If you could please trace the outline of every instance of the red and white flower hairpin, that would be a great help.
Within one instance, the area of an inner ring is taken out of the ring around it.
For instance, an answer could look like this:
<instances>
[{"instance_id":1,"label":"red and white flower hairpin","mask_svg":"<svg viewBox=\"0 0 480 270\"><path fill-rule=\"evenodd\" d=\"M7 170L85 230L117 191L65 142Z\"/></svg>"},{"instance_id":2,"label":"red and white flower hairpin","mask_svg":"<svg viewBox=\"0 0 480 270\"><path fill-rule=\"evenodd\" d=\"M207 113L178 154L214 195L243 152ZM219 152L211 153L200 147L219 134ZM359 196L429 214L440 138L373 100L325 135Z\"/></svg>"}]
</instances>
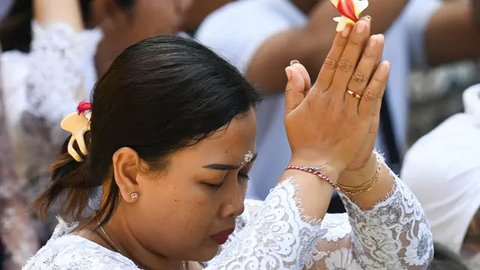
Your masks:
<instances>
[{"instance_id":1,"label":"red and white flower hairpin","mask_svg":"<svg viewBox=\"0 0 480 270\"><path fill-rule=\"evenodd\" d=\"M348 24L353 24L358 21L362 12L367 8L369 4L368 0L330 0L337 10L341 15L341 17L335 17L334 20L338 23L336 28L337 32L341 32Z\"/></svg>"},{"instance_id":2,"label":"red and white flower hairpin","mask_svg":"<svg viewBox=\"0 0 480 270\"><path fill-rule=\"evenodd\" d=\"M76 142L81 153L84 157L88 154L88 150L85 142L84 135L86 132L90 130L90 125L91 111L92 104L88 102L80 102L77 108L77 113L72 113L67 116L61 121L61 125L62 129L72 134L69 141L67 149L69 154L78 162L83 162L83 159L73 146L73 143Z\"/></svg>"}]
</instances>

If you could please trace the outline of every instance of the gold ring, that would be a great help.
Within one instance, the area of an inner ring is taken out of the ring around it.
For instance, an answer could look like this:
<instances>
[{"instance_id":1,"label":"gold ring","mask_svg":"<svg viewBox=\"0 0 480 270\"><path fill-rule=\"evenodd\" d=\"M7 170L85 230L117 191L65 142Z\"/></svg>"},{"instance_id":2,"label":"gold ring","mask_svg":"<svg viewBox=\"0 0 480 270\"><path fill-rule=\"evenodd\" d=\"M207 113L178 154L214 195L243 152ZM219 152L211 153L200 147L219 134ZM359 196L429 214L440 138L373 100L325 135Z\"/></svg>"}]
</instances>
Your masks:
<instances>
[{"instance_id":1,"label":"gold ring","mask_svg":"<svg viewBox=\"0 0 480 270\"><path fill-rule=\"evenodd\" d=\"M362 96L354 91L353 91L349 89L345 92L355 98L360 99L362 98Z\"/></svg>"}]
</instances>

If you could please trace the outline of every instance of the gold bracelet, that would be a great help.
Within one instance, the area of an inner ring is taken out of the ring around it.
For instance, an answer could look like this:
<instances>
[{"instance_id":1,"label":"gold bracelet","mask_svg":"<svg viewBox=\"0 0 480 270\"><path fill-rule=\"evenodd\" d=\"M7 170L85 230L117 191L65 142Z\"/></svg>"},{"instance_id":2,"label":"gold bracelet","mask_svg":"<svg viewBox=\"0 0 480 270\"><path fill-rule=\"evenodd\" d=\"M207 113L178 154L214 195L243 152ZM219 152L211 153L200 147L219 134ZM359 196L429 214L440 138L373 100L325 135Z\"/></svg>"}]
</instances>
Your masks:
<instances>
[{"instance_id":1,"label":"gold bracelet","mask_svg":"<svg viewBox=\"0 0 480 270\"><path fill-rule=\"evenodd\" d=\"M367 192L371 190L379 180L379 175L381 171L382 165L382 163L378 154L376 154L377 166L375 173L369 180L364 183L360 185L354 186L343 185L337 182L337 186L340 191L344 193L352 196L357 195L361 193Z\"/></svg>"}]
</instances>

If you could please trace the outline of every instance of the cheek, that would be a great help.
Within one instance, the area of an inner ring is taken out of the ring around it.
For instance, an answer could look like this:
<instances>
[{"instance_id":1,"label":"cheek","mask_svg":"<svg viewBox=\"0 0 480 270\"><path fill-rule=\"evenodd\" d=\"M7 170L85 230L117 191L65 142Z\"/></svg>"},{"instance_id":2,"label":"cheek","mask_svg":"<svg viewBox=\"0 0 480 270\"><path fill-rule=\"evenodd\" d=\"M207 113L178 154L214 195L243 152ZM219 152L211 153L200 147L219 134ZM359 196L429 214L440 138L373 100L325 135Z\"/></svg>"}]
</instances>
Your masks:
<instances>
[{"instance_id":1,"label":"cheek","mask_svg":"<svg viewBox=\"0 0 480 270\"><path fill-rule=\"evenodd\" d=\"M140 240L145 247L157 253L173 257L184 256L193 257L201 255L200 259L209 259L218 251L218 247L211 241L210 236L219 229L215 227L218 210L218 206L215 202L214 196L203 186L190 183L189 187L185 186L171 185L166 185L162 187L153 185L148 187L142 191L139 200L130 208L129 215L130 228L134 231L136 238Z\"/></svg>"},{"instance_id":2,"label":"cheek","mask_svg":"<svg viewBox=\"0 0 480 270\"><path fill-rule=\"evenodd\" d=\"M162 224L162 226L153 226L150 230L157 235L164 235L174 237L176 241L191 241L200 240L208 236L212 229L218 210L218 208L212 195L201 186L199 185L190 184L190 186L185 186L169 185L165 187L156 186L146 189L143 200L139 200L138 205L139 210L142 214L144 221L149 224Z\"/></svg>"}]
</instances>

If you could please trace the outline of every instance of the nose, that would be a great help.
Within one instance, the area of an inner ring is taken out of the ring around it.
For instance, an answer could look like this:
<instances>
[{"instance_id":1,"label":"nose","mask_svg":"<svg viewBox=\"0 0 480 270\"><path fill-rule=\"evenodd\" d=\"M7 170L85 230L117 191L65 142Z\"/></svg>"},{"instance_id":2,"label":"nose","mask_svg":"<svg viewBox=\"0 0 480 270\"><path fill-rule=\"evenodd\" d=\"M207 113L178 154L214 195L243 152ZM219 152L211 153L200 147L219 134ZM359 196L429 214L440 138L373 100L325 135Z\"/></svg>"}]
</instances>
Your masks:
<instances>
[{"instance_id":1,"label":"nose","mask_svg":"<svg viewBox=\"0 0 480 270\"><path fill-rule=\"evenodd\" d=\"M221 217L223 218L240 216L244 211L245 207L244 205L245 193L245 189L241 187L237 181L231 181L235 183L230 185L232 186L228 188L228 192L224 194L225 201L224 205L221 210Z\"/></svg>"}]
</instances>

